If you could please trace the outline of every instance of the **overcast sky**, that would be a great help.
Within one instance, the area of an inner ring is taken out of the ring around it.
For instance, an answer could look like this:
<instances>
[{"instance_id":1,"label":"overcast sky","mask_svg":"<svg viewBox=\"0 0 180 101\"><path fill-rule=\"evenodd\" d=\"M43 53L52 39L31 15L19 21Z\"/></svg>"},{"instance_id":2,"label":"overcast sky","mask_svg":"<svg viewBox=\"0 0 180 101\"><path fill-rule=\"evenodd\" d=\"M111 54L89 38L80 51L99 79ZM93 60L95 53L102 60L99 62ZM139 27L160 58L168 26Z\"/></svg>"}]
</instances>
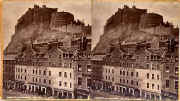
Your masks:
<instances>
[{"instance_id":1,"label":"overcast sky","mask_svg":"<svg viewBox=\"0 0 180 101\"><path fill-rule=\"evenodd\" d=\"M4 48L7 46L10 41L11 37L14 33L15 29L15 25L17 21L18 18L28 10L28 8L32 8L34 4L39 4L40 6L44 4L48 6L46 7L58 8L58 11L68 11L74 14L75 18L78 19L82 20L87 24L89 24L93 26L92 30L93 34L92 39L93 37L93 48L99 40L100 35L104 34L103 33L103 29L104 25L105 24L107 19L119 9L117 8L122 8L125 4L130 6L131 8L133 4L138 8L148 9L148 12L154 12L163 15L165 21L167 21L171 22L175 25L179 25L180 23L180 3L178 2L143 2L139 0L138 1L134 0L93 0L93 2L90 1L92 0L53 0L50 2L44 2L46 3L38 2L26 1L18 0L20 1L15 0L11 1L4 1L3 4L3 22L4 42ZM174 1L176 0L172 0L170 1Z\"/></svg>"}]
</instances>

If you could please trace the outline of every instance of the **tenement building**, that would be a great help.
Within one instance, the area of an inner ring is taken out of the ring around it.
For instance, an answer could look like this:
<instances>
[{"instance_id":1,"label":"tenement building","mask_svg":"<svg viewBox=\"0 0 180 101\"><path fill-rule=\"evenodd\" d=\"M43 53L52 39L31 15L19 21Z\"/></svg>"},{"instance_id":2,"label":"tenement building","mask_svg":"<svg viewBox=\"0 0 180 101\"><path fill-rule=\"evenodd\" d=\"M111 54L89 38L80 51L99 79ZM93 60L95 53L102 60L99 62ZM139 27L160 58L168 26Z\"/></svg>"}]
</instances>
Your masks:
<instances>
[{"instance_id":1,"label":"tenement building","mask_svg":"<svg viewBox=\"0 0 180 101\"><path fill-rule=\"evenodd\" d=\"M42 37L32 37L28 39L29 44L24 44L21 50L21 52L15 53L12 55L7 52L7 53L4 59L3 86L4 88L16 90L22 92L29 94L33 94L51 96L59 98L86 98L90 95L91 75L92 71L90 63L91 49L91 26L89 25L86 26L82 21L78 20L74 20L74 15L68 12L58 12L56 8L49 8L44 5L42 8L37 5L35 5L34 8L29 8L27 12L21 17L20 17L16 26L16 32L19 31L28 26L34 26L40 24L45 27ZM44 33L49 33L45 35Z\"/></svg>"},{"instance_id":2,"label":"tenement building","mask_svg":"<svg viewBox=\"0 0 180 101\"><path fill-rule=\"evenodd\" d=\"M107 33L115 35L115 33L125 34L124 36L117 38L113 39L112 35L109 35L110 42L109 45L106 45L106 53L94 53L92 60L92 67L94 72L93 76L92 74L93 83L97 85L96 89L116 95L136 97L144 98L149 99L164 99L168 98L177 99L178 97L178 82L179 66L178 68L179 61L178 54L179 48L179 41L178 37L179 33L179 28L175 28L171 23L167 22L163 22L163 18L161 15L154 13L148 13L146 9L139 9L134 6L131 8L125 5L124 8L119 8L118 11L109 18L104 28L104 32L106 32L100 41L105 42L104 40L108 41L108 39L102 39L108 37ZM102 43L99 43L99 48L103 47ZM117 29L122 31L116 31ZM126 29L127 31L123 31ZM96 57L96 59L93 58Z\"/></svg>"},{"instance_id":3,"label":"tenement building","mask_svg":"<svg viewBox=\"0 0 180 101\"><path fill-rule=\"evenodd\" d=\"M60 98L86 98L89 96L90 80L91 82L90 75L92 71L90 63L90 59L88 58L91 54L85 50L79 50L72 48L59 47L58 45L54 45L54 42L53 44L49 44L48 47L52 47L47 50L41 50L41 52L37 52L36 53L35 48L31 47L27 50L29 54L19 54L16 58L16 64L14 65L15 73L14 77L15 77L14 89L15 89L22 92L35 94L42 95L52 96ZM30 53L34 53L32 54L30 55Z\"/></svg>"},{"instance_id":4,"label":"tenement building","mask_svg":"<svg viewBox=\"0 0 180 101\"><path fill-rule=\"evenodd\" d=\"M139 47L138 43L134 44L135 48L136 47L135 51L130 53L121 46L125 47L128 45L128 43L127 42L124 46L123 44L119 45L112 49L110 53L107 52L107 55L105 56L100 60L91 60L93 61L92 65L96 68L99 72L95 74L92 76L98 77L98 79L93 79L97 85L98 89L114 94L122 95L125 96L129 96L140 97L150 99L161 99L167 97L177 98L178 90L178 47L174 46L173 53L171 52L173 51L168 51L168 47L167 50L160 50L162 49L154 50L150 48L140 47ZM101 73L101 77L98 73ZM131 43L130 43L131 46L133 44ZM173 72L170 74L168 73ZM169 58L166 57L168 56Z\"/></svg>"}]
</instances>

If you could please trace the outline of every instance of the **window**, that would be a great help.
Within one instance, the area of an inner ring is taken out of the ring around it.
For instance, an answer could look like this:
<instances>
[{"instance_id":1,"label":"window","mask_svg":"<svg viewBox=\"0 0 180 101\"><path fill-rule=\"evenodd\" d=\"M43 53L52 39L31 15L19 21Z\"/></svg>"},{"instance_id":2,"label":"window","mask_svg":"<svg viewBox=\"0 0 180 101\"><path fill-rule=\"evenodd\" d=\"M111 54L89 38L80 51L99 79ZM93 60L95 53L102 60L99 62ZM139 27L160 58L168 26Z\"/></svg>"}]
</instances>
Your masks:
<instances>
[{"instance_id":1,"label":"window","mask_svg":"<svg viewBox=\"0 0 180 101\"><path fill-rule=\"evenodd\" d=\"M108 79L109 81L110 79L110 75Z\"/></svg>"},{"instance_id":2,"label":"window","mask_svg":"<svg viewBox=\"0 0 180 101\"><path fill-rule=\"evenodd\" d=\"M78 65L78 71L82 71L81 65Z\"/></svg>"},{"instance_id":3,"label":"window","mask_svg":"<svg viewBox=\"0 0 180 101\"><path fill-rule=\"evenodd\" d=\"M149 56L147 56L147 60L149 60Z\"/></svg>"},{"instance_id":4,"label":"window","mask_svg":"<svg viewBox=\"0 0 180 101\"><path fill-rule=\"evenodd\" d=\"M70 79L71 77L71 72L70 74Z\"/></svg>"},{"instance_id":5,"label":"window","mask_svg":"<svg viewBox=\"0 0 180 101\"><path fill-rule=\"evenodd\" d=\"M25 79L26 81L26 77L25 75Z\"/></svg>"},{"instance_id":6,"label":"window","mask_svg":"<svg viewBox=\"0 0 180 101\"><path fill-rule=\"evenodd\" d=\"M147 79L149 79L149 73L147 73Z\"/></svg>"},{"instance_id":7,"label":"window","mask_svg":"<svg viewBox=\"0 0 180 101\"><path fill-rule=\"evenodd\" d=\"M134 75L132 71L131 74L132 77Z\"/></svg>"},{"instance_id":8,"label":"window","mask_svg":"<svg viewBox=\"0 0 180 101\"><path fill-rule=\"evenodd\" d=\"M78 80L78 85L82 85L82 78L79 77Z\"/></svg>"},{"instance_id":9,"label":"window","mask_svg":"<svg viewBox=\"0 0 180 101\"><path fill-rule=\"evenodd\" d=\"M41 70L39 70L39 75L41 75Z\"/></svg>"},{"instance_id":10,"label":"window","mask_svg":"<svg viewBox=\"0 0 180 101\"><path fill-rule=\"evenodd\" d=\"M49 71L49 76L51 76L51 71Z\"/></svg>"},{"instance_id":11,"label":"window","mask_svg":"<svg viewBox=\"0 0 180 101\"><path fill-rule=\"evenodd\" d=\"M69 63L70 67L71 69L72 67L72 63Z\"/></svg>"},{"instance_id":12,"label":"window","mask_svg":"<svg viewBox=\"0 0 180 101\"><path fill-rule=\"evenodd\" d=\"M169 80L166 80L166 88L169 88Z\"/></svg>"},{"instance_id":13,"label":"window","mask_svg":"<svg viewBox=\"0 0 180 101\"><path fill-rule=\"evenodd\" d=\"M60 80L59 82L59 86L62 86L62 82Z\"/></svg>"},{"instance_id":14,"label":"window","mask_svg":"<svg viewBox=\"0 0 180 101\"><path fill-rule=\"evenodd\" d=\"M152 89L154 89L154 84L152 84Z\"/></svg>"},{"instance_id":15,"label":"window","mask_svg":"<svg viewBox=\"0 0 180 101\"><path fill-rule=\"evenodd\" d=\"M114 73L114 69L112 69L112 73Z\"/></svg>"},{"instance_id":16,"label":"window","mask_svg":"<svg viewBox=\"0 0 180 101\"><path fill-rule=\"evenodd\" d=\"M128 70L127 72L127 77L128 75Z\"/></svg>"},{"instance_id":17,"label":"window","mask_svg":"<svg viewBox=\"0 0 180 101\"><path fill-rule=\"evenodd\" d=\"M68 73L64 72L64 77L67 78L67 74Z\"/></svg>"},{"instance_id":18,"label":"window","mask_svg":"<svg viewBox=\"0 0 180 101\"><path fill-rule=\"evenodd\" d=\"M179 71L178 67L175 67L175 74L178 74L179 72Z\"/></svg>"},{"instance_id":19,"label":"window","mask_svg":"<svg viewBox=\"0 0 180 101\"><path fill-rule=\"evenodd\" d=\"M39 78L39 82L41 83L41 78Z\"/></svg>"},{"instance_id":20,"label":"window","mask_svg":"<svg viewBox=\"0 0 180 101\"><path fill-rule=\"evenodd\" d=\"M67 87L67 82L64 82L64 86Z\"/></svg>"},{"instance_id":21,"label":"window","mask_svg":"<svg viewBox=\"0 0 180 101\"><path fill-rule=\"evenodd\" d=\"M49 80L49 84L51 84L51 80Z\"/></svg>"},{"instance_id":22,"label":"window","mask_svg":"<svg viewBox=\"0 0 180 101\"><path fill-rule=\"evenodd\" d=\"M70 88L72 88L72 84L70 82Z\"/></svg>"},{"instance_id":23,"label":"window","mask_svg":"<svg viewBox=\"0 0 180 101\"><path fill-rule=\"evenodd\" d=\"M107 81L107 77L106 75L106 79Z\"/></svg>"},{"instance_id":24,"label":"window","mask_svg":"<svg viewBox=\"0 0 180 101\"><path fill-rule=\"evenodd\" d=\"M123 75L125 76L125 71L123 71Z\"/></svg>"},{"instance_id":25,"label":"window","mask_svg":"<svg viewBox=\"0 0 180 101\"><path fill-rule=\"evenodd\" d=\"M122 71L120 69L120 75L122 75Z\"/></svg>"},{"instance_id":26,"label":"window","mask_svg":"<svg viewBox=\"0 0 180 101\"><path fill-rule=\"evenodd\" d=\"M59 77L63 76L62 75L61 71L60 73L59 71Z\"/></svg>"},{"instance_id":27,"label":"window","mask_svg":"<svg viewBox=\"0 0 180 101\"><path fill-rule=\"evenodd\" d=\"M25 68L25 72L26 74L26 70Z\"/></svg>"},{"instance_id":28,"label":"window","mask_svg":"<svg viewBox=\"0 0 180 101\"><path fill-rule=\"evenodd\" d=\"M152 74L152 79L154 79L154 74Z\"/></svg>"},{"instance_id":29,"label":"window","mask_svg":"<svg viewBox=\"0 0 180 101\"><path fill-rule=\"evenodd\" d=\"M146 64L147 68L151 67L149 65L149 64Z\"/></svg>"},{"instance_id":30,"label":"window","mask_svg":"<svg viewBox=\"0 0 180 101\"><path fill-rule=\"evenodd\" d=\"M175 80L175 89L178 89L178 80Z\"/></svg>"},{"instance_id":31,"label":"window","mask_svg":"<svg viewBox=\"0 0 180 101\"><path fill-rule=\"evenodd\" d=\"M66 54L63 54L64 59L66 56Z\"/></svg>"},{"instance_id":32,"label":"window","mask_svg":"<svg viewBox=\"0 0 180 101\"><path fill-rule=\"evenodd\" d=\"M33 83L34 81L34 76L33 78Z\"/></svg>"},{"instance_id":33,"label":"window","mask_svg":"<svg viewBox=\"0 0 180 101\"><path fill-rule=\"evenodd\" d=\"M46 75L46 71L44 71L44 75Z\"/></svg>"},{"instance_id":34,"label":"window","mask_svg":"<svg viewBox=\"0 0 180 101\"><path fill-rule=\"evenodd\" d=\"M114 81L114 77L112 77L112 81Z\"/></svg>"},{"instance_id":35,"label":"window","mask_svg":"<svg viewBox=\"0 0 180 101\"><path fill-rule=\"evenodd\" d=\"M159 85L157 85L157 89L159 90Z\"/></svg>"},{"instance_id":36,"label":"window","mask_svg":"<svg viewBox=\"0 0 180 101\"><path fill-rule=\"evenodd\" d=\"M36 83L38 81L36 77Z\"/></svg>"},{"instance_id":37,"label":"window","mask_svg":"<svg viewBox=\"0 0 180 101\"><path fill-rule=\"evenodd\" d=\"M46 83L46 79L44 79L44 83Z\"/></svg>"},{"instance_id":38,"label":"window","mask_svg":"<svg viewBox=\"0 0 180 101\"><path fill-rule=\"evenodd\" d=\"M128 85L128 81L127 79L127 83Z\"/></svg>"},{"instance_id":39,"label":"window","mask_svg":"<svg viewBox=\"0 0 180 101\"><path fill-rule=\"evenodd\" d=\"M138 72L136 72L136 77L138 77Z\"/></svg>"},{"instance_id":40,"label":"window","mask_svg":"<svg viewBox=\"0 0 180 101\"><path fill-rule=\"evenodd\" d=\"M132 81L134 80L131 80L131 84L132 86L134 82Z\"/></svg>"},{"instance_id":41,"label":"window","mask_svg":"<svg viewBox=\"0 0 180 101\"><path fill-rule=\"evenodd\" d=\"M157 80L159 80L159 75L157 75Z\"/></svg>"},{"instance_id":42,"label":"window","mask_svg":"<svg viewBox=\"0 0 180 101\"><path fill-rule=\"evenodd\" d=\"M136 83L137 87L138 85L138 80Z\"/></svg>"},{"instance_id":43,"label":"window","mask_svg":"<svg viewBox=\"0 0 180 101\"><path fill-rule=\"evenodd\" d=\"M152 56L151 54L151 60L155 59L154 58L153 54Z\"/></svg>"},{"instance_id":44,"label":"window","mask_svg":"<svg viewBox=\"0 0 180 101\"><path fill-rule=\"evenodd\" d=\"M149 83L147 83L147 88L149 88Z\"/></svg>"},{"instance_id":45,"label":"window","mask_svg":"<svg viewBox=\"0 0 180 101\"><path fill-rule=\"evenodd\" d=\"M92 70L90 65L87 65L87 72L92 72Z\"/></svg>"},{"instance_id":46,"label":"window","mask_svg":"<svg viewBox=\"0 0 180 101\"><path fill-rule=\"evenodd\" d=\"M34 68L33 70L33 75L34 73Z\"/></svg>"},{"instance_id":47,"label":"window","mask_svg":"<svg viewBox=\"0 0 180 101\"><path fill-rule=\"evenodd\" d=\"M125 83L125 79L123 79L123 83Z\"/></svg>"},{"instance_id":48,"label":"window","mask_svg":"<svg viewBox=\"0 0 180 101\"><path fill-rule=\"evenodd\" d=\"M166 72L169 72L169 68L170 67L166 66Z\"/></svg>"}]
</instances>

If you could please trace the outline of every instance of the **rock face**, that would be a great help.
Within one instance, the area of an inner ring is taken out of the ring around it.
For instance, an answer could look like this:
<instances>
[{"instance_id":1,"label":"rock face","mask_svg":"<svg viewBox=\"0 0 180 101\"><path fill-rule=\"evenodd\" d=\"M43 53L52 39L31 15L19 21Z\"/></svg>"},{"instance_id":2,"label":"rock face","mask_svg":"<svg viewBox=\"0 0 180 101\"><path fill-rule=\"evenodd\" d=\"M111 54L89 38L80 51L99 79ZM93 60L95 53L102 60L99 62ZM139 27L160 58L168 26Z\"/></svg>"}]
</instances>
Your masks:
<instances>
[{"instance_id":1,"label":"rock face","mask_svg":"<svg viewBox=\"0 0 180 101\"><path fill-rule=\"evenodd\" d=\"M19 18L15 27L15 32L11 39L11 41L7 47L4 52L5 54L12 53L16 53L16 54L23 51L25 48L23 47L28 47L34 42L37 40L47 40L49 41L54 40L62 40L66 38L70 33L72 37L74 33L75 34L81 36L85 33L89 35L91 34L91 26L85 26L85 24L79 20L75 21L74 19L74 15L68 12L57 12L57 8L49 8L44 5L41 7L37 6L39 5L34 5L34 8L29 8L27 12Z\"/></svg>"},{"instance_id":2,"label":"rock face","mask_svg":"<svg viewBox=\"0 0 180 101\"><path fill-rule=\"evenodd\" d=\"M107 46L117 43L120 41L129 42L134 42L151 41L155 38L157 37L166 36L171 36L176 38L177 40L178 38L179 32L179 28L173 28L175 27L171 24L167 22L165 23L163 22L163 18L161 15L154 13L147 13L147 10L145 9L139 9L134 6L131 8L125 5L123 9L119 8L117 12L108 19L105 26L104 27L104 32L102 36L101 35L100 40L94 49L94 52L97 53L106 53L106 51L108 47Z\"/></svg>"}]
</instances>

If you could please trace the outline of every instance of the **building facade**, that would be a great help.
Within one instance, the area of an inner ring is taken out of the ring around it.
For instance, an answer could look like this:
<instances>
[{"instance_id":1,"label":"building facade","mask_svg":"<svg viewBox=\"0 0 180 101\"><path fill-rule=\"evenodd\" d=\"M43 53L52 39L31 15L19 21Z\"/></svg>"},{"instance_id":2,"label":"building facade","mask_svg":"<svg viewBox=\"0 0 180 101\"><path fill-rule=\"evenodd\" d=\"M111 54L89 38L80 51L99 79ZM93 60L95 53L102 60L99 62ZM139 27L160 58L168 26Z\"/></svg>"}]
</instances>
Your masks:
<instances>
[{"instance_id":1,"label":"building facade","mask_svg":"<svg viewBox=\"0 0 180 101\"><path fill-rule=\"evenodd\" d=\"M130 96L143 98L150 99L163 99L169 97L167 98L177 99L178 94L177 90L178 86L178 60L178 49L177 42L173 42L177 44L174 44L176 45L170 44L172 40L169 39L165 41L160 40L160 38L157 38L154 42L136 43L124 43L116 45L110 46L109 49L104 57L100 60L98 68L99 67L102 72L101 75L103 76L99 76L99 74L93 74L97 77L99 77L99 80L95 79L93 79L97 85L98 83L100 87L98 89L112 94L126 96ZM97 69L97 64L98 60L91 60L95 62L92 66ZM97 57L101 55L97 55L96 57ZM156 42L158 44L153 43ZM161 44L163 43L164 45Z\"/></svg>"}]
</instances>

